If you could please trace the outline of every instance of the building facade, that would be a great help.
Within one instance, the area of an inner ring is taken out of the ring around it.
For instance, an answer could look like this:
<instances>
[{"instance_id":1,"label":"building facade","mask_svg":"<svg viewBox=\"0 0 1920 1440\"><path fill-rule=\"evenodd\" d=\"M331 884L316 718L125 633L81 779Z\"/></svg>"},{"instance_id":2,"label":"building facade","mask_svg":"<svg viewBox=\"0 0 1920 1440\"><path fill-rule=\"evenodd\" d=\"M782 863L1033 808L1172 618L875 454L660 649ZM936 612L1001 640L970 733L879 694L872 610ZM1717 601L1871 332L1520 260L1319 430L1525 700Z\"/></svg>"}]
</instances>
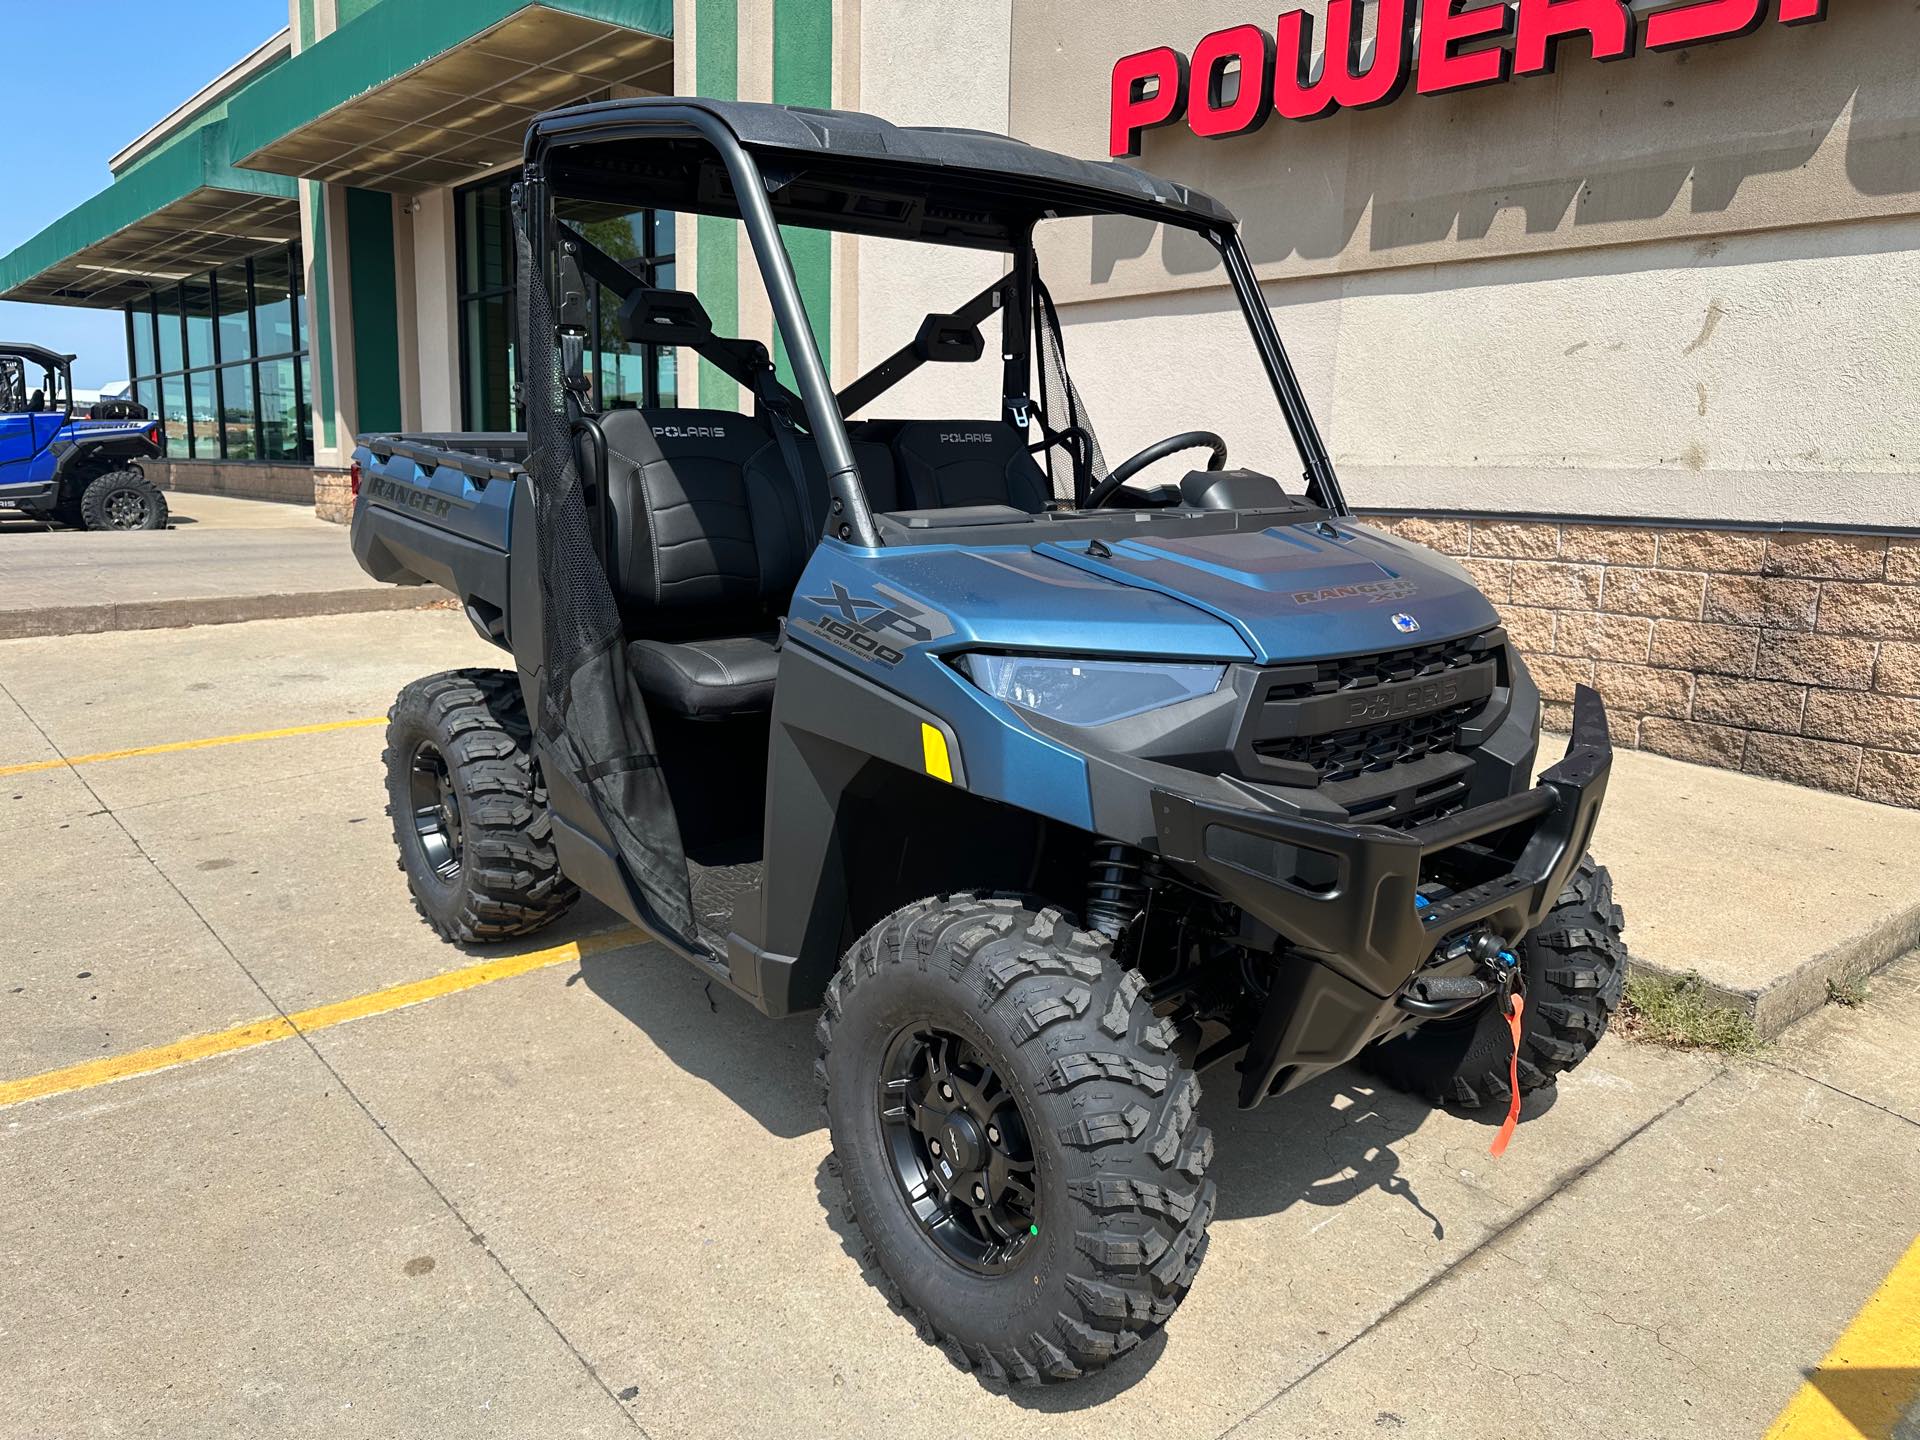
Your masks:
<instances>
[{"instance_id":1,"label":"building facade","mask_svg":"<svg viewBox=\"0 0 1920 1440\"><path fill-rule=\"evenodd\" d=\"M1894 803L1920 805L1920 20L1908 0L1603 0L1288 0L1279 14L1235 0L1113 0L1095 10L1034 0L467 0L289 0L289 26L112 160L109 188L0 261L0 295L123 309L139 397L165 418L175 485L301 495L340 515L353 435L375 429L511 428L516 274L505 208L525 119L550 106L625 94L688 93L868 110L903 123L978 126L1086 157L1137 151L1139 164L1219 195L1234 211L1352 501L1380 521L1461 557L1500 607L1553 705L1585 681L1606 693L1622 743ZM1064 224L1042 257L1078 383L1111 455L1205 419L1243 454L1270 455L1276 420L1256 367L1223 359L1245 348L1223 277L1177 233ZM842 384L993 276L989 256L921 252L880 240L794 234L789 242L818 341ZM580 212L603 250L700 296L722 331L772 338L756 275L730 221L642 212ZM597 320L592 378L604 403L737 405L733 383L684 354L635 352ZM898 392L911 414L992 414L931 366Z\"/></svg>"}]
</instances>

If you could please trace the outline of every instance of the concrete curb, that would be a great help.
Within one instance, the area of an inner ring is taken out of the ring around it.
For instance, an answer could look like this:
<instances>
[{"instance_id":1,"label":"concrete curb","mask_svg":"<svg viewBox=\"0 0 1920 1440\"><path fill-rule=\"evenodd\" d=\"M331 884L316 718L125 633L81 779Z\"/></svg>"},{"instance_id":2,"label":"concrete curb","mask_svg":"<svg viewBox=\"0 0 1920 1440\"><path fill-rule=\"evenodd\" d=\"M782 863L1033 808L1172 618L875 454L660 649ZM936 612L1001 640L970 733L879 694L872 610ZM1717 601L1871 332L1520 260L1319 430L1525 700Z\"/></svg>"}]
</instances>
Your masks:
<instances>
[{"instance_id":1,"label":"concrete curb","mask_svg":"<svg viewBox=\"0 0 1920 1440\"><path fill-rule=\"evenodd\" d=\"M0 639L174 628L263 620L416 609L449 602L448 592L431 585L404 587L383 585L329 591L151 600L80 606L56 606L27 610L0 610Z\"/></svg>"},{"instance_id":2,"label":"concrete curb","mask_svg":"<svg viewBox=\"0 0 1920 1440\"><path fill-rule=\"evenodd\" d=\"M1858 933L1843 939L1762 986L1740 990L1702 981L1704 995L1717 1006L1744 1014L1752 1020L1756 1038L1763 1042L1774 1039L1790 1025L1826 1004L1830 985L1845 986L1864 979L1904 955L1920 948L1920 901ZM1632 958L1629 973L1671 980L1687 978L1689 972Z\"/></svg>"}]
</instances>

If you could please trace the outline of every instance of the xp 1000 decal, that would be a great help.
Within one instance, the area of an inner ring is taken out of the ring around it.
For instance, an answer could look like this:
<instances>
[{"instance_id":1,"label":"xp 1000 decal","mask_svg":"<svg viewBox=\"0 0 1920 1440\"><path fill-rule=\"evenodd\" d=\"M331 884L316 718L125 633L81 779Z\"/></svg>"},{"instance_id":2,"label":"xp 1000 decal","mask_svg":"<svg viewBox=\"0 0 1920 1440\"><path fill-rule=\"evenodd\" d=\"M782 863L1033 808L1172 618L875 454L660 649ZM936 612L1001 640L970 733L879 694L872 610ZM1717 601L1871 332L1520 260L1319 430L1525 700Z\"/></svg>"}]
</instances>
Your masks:
<instances>
[{"instance_id":1,"label":"xp 1000 decal","mask_svg":"<svg viewBox=\"0 0 1920 1440\"><path fill-rule=\"evenodd\" d=\"M904 658L904 647L922 644L952 634L953 626L945 615L922 606L886 586L874 583L872 596L854 594L838 581L829 581L830 594L803 596L804 600L828 612L799 622L828 644L866 660L874 660L891 667Z\"/></svg>"}]
</instances>

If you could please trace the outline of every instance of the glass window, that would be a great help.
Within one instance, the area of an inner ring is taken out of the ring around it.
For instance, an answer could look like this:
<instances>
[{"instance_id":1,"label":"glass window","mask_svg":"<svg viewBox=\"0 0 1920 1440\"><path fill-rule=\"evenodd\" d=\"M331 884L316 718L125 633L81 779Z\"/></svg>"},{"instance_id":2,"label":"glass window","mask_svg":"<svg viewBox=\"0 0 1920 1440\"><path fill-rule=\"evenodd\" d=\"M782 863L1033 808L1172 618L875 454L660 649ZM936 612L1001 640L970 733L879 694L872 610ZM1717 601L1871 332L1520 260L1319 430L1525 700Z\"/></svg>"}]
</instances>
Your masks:
<instances>
[{"instance_id":1,"label":"glass window","mask_svg":"<svg viewBox=\"0 0 1920 1440\"><path fill-rule=\"evenodd\" d=\"M603 352L598 356L600 383L600 408L608 409L646 405L646 372L644 356L624 352Z\"/></svg>"},{"instance_id":2,"label":"glass window","mask_svg":"<svg viewBox=\"0 0 1920 1440\"><path fill-rule=\"evenodd\" d=\"M461 221L464 243L461 257L463 288L472 291L509 287L515 282L515 264L510 216L510 181L502 180L474 187L462 193Z\"/></svg>"},{"instance_id":3,"label":"glass window","mask_svg":"<svg viewBox=\"0 0 1920 1440\"><path fill-rule=\"evenodd\" d=\"M177 287L158 292L156 298L159 368L162 372L180 370L183 364L182 354L179 297Z\"/></svg>"},{"instance_id":4,"label":"glass window","mask_svg":"<svg viewBox=\"0 0 1920 1440\"><path fill-rule=\"evenodd\" d=\"M300 399L295 390L295 362L290 359L261 362L258 366L258 408L262 439L260 459L281 461L298 459L300 451Z\"/></svg>"},{"instance_id":5,"label":"glass window","mask_svg":"<svg viewBox=\"0 0 1920 1440\"><path fill-rule=\"evenodd\" d=\"M513 177L500 177L459 192L457 210L462 362L461 382L466 425L475 428L512 428L511 383L517 371L511 348L517 294L509 199ZM597 285L591 298L590 380L600 407L672 405L677 397L677 373L671 351L626 344L618 328L619 296ZM670 289L677 283L673 251L676 218L671 213L628 209L603 203L562 197L556 201L556 214L597 248L651 284Z\"/></svg>"},{"instance_id":6,"label":"glass window","mask_svg":"<svg viewBox=\"0 0 1920 1440\"><path fill-rule=\"evenodd\" d=\"M289 257L286 252L275 252L256 257L253 265L254 309L259 351L262 356L288 354L297 349L291 300L291 275Z\"/></svg>"},{"instance_id":7,"label":"glass window","mask_svg":"<svg viewBox=\"0 0 1920 1440\"><path fill-rule=\"evenodd\" d=\"M514 428L511 387L514 372L512 295L504 293L466 301L463 312L466 366L464 376L468 426L478 430L504 430Z\"/></svg>"},{"instance_id":8,"label":"glass window","mask_svg":"<svg viewBox=\"0 0 1920 1440\"><path fill-rule=\"evenodd\" d=\"M300 442L302 455L310 458L312 440L309 417L314 416L314 384L313 367L303 355L295 363L299 394L298 419L301 437Z\"/></svg>"},{"instance_id":9,"label":"glass window","mask_svg":"<svg viewBox=\"0 0 1920 1440\"><path fill-rule=\"evenodd\" d=\"M187 364L189 368L211 364L214 360L212 290L206 280L187 280L182 287L182 301L186 320Z\"/></svg>"},{"instance_id":10,"label":"glass window","mask_svg":"<svg viewBox=\"0 0 1920 1440\"><path fill-rule=\"evenodd\" d=\"M174 374L163 377L161 384L162 406L161 410L166 439L166 448L169 457L180 458L189 455L187 439L186 383L184 375Z\"/></svg>"},{"instance_id":11,"label":"glass window","mask_svg":"<svg viewBox=\"0 0 1920 1440\"><path fill-rule=\"evenodd\" d=\"M293 463L312 458L306 420L311 408L299 323L299 251L283 247L160 292L128 306L130 395L159 416L169 457Z\"/></svg>"},{"instance_id":12,"label":"glass window","mask_svg":"<svg viewBox=\"0 0 1920 1440\"><path fill-rule=\"evenodd\" d=\"M221 372L221 427L225 458L232 460L256 460L254 394L253 371L251 365L225 366Z\"/></svg>"},{"instance_id":13,"label":"glass window","mask_svg":"<svg viewBox=\"0 0 1920 1440\"><path fill-rule=\"evenodd\" d=\"M218 315L217 326L220 359L224 362L249 358L252 353L246 268L244 264L236 267L228 267L217 272L214 289Z\"/></svg>"},{"instance_id":14,"label":"glass window","mask_svg":"<svg viewBox=\"0 0 1920 1440\"><path fill-rule=\"evenodd\" d=\"M188 376L192 442L191 455L198 459L216 459L220 457L214 376L213 371L195 371Z\"/></svg>"},{"instance_id":15,"label":"glass window","mask_svg":"<svg viewBox=\"0 0 1920 1440\"><path fill-rule=\"evenodd\" d=\"M147 376L157 373L151 298L131 303L129 309L132 338L132 374L139 376Z\"/></svg>"}]
</instances>

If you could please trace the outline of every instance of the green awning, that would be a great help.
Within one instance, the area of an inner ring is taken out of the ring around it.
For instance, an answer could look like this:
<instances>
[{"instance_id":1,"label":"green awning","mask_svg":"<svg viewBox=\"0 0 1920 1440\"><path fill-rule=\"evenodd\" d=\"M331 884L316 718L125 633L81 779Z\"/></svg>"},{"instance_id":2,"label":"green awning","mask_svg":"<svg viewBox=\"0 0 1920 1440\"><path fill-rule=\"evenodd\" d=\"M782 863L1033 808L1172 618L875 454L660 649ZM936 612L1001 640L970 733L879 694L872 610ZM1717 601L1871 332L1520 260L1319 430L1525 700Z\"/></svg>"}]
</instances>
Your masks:
<instances>
[{"instance_id":1,"label":"green awning","mask_svg":"<svg viewBox=\"0 0 1920 1440\"><path fill-rule=\"evenodd\" d=\"M296 182L283 176L230 166L227 121L204 125L126 172L121 178L0 259L0 300L98 307L116 306L154 287L205 271L297 238L299 226Z\"/></svg>"},{"instance_id":2,"label":"green awning","mask_svg":"<svg viewBox=\"0 0 1920 1440\"><path fill-rule=\"evenodd\" d=\"M231 153L237 166L358 187L406 192L463 182L518 158L527 121L542 110L598 97L617 84L664 92L672 89L672 0L485 0L424 4L414 0L377 0L370 8L281 65L266 84L256 84L235 98L230 109Z\"/></svg>"}]
</instances>

